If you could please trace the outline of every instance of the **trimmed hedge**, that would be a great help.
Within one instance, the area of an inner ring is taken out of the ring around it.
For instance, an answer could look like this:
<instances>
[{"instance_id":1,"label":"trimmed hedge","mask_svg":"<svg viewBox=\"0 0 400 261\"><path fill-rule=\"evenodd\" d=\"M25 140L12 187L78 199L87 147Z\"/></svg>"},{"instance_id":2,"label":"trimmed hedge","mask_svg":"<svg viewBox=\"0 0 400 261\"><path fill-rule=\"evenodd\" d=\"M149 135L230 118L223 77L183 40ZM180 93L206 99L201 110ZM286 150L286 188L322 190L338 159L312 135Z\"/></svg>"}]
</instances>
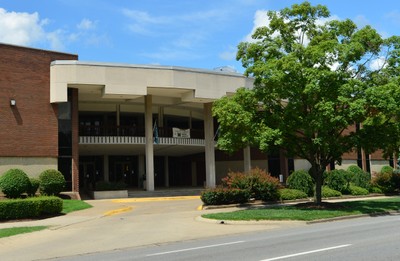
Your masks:
<instances>
[{"instance_id":1,"label":"trimmed hedge","mask_svg":"<svg viewBox=\"0 0 400 261\"><path fill-rule=\"evenodd\" d=\"M46 195L59 195L63 190L66 184L65 179L61 172L57 170L53 169L49 169L44 171L39 175L40 185L40 190L41 194Z\"/></svg>"},{"instance_id":2,"label":"trimmed hedge","mask_svg":"<svg viewBox=\"0 0 400 261\"><path fill-rule=\"evenodd\" d=\"M22 219L27 218L35 218L39 217L43 215L54 215L58 214L62 212L63 205L63 201L59 198L54 196L48 196L44 197L35 197L23 199L16 199L0 200L0 220Z\"/></svg>"},{"instance_id":3,"label":"trimmed hedge","mask_svg":"<svg viewBox=\"0 0 400 261\"><path fill-rule=\"evenodd\" d=\"M10 169L4 173L5 174L0 177L0 187L4 194L9 198L19 198L23 193L27 192L31 185L29 178L25 172L23 170L19 169Z\"/></svg>"},{"instance_id":4,"label":"trimmed hedge","mask_svg":"<svg viewBox=\"0 0 400 261\"><path fill-rule=\"evenodd\" d=\"M296 170L298 171L293 171L289 176L286 183L287 183L288 188L302 191L308 195L308 196L312 196L314 192L314 182L311 176L307 171L303 170Z\"/></svg>"},{"instance_id":5,"label":"trimmed hedge","mask_svg":"<svg viewBox=\"0 0 400 261\"><path fill-rule=\"evenodd\" d=\"M209 205L219 205L228 204L241 203L245 203L249 201L251 195L249 191L245 189L227 188L218 187L213 189L208 189L202 192L200 197L204 204Z\"/></svg>"},{"instance_id":6,"label":"trimmed hedge","mask_svg":"<svg viewBox=\"0 0 400 261\"><path fill-rule=\"evenodd\" d=\"M303 191L295 189L290 189L286 188L284 189L280 189L279 192L281 201L282 200L290 200L301 199L305 199L309 196Z\"/></svg>"}]
</instances>

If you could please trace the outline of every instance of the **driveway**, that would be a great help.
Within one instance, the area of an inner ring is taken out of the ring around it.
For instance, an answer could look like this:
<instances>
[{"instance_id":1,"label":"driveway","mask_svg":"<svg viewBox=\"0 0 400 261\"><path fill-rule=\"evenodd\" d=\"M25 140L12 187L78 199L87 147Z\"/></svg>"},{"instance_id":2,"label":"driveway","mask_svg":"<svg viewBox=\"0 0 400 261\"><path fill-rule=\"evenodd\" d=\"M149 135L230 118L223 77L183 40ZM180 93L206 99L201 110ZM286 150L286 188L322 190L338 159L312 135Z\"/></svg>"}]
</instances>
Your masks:
<instances>
[{"instance_id":1,"label":"driveway","mask_svg":"<svg viewBox=\"0 0 400 261\"><path fill-rule=\"evenodd\" d=\"M281 228L288 228L300 226L304 226L305 222L257 222L249 224L237 224L233 225L221 224L217 221L205 222L198 217L205 213L231 211L236 208L205 210L198 210L202 203L198 197L189 196L190 197L157 198L135 198L116 200L90 200L86 201L93 206L93 208L71 213L67 215L43 220L24 222L0 223L0 228L19 226L51 225L50 229L37 232L0 239L0 250L1 260L37 260L120 249L188 240L234 234Z\"/></svg>"}]
</instances>

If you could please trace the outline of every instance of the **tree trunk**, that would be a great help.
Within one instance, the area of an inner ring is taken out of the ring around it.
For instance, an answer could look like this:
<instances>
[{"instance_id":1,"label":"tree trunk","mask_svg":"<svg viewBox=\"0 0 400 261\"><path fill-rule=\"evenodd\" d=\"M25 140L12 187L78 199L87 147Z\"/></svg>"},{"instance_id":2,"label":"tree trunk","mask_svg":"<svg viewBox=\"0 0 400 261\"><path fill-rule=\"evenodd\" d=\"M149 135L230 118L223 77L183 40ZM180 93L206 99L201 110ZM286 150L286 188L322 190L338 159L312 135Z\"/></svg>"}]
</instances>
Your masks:
<instances>
[{"instance_id":1,"label":"tree trunk","mask_svg":"<svg viewBox=\"0 0 400 261\"><path fill-rule=\"evenodd\" d=\"M322 172L317 170L316 177L316 181L315 179L316 185L316 191L315 196L316 194L315 203L316 201L317 205L320 205L322 201Z\"/></svg>"},{"instance_id":2,"label":"tree trunk","mask_svg":"<svg viewBox=\"0 0 400 261\"><path fill-rule=\"evenodd\" d=\"M313 178L314 176L315 182L315 186L316 184L315 191L315 202L318 206L319 205L322 203L322 183L323 177L322 179L323 172L322 167L315 163L312 163L312 169L311 167Z\"/></svg>"}]
</instances>

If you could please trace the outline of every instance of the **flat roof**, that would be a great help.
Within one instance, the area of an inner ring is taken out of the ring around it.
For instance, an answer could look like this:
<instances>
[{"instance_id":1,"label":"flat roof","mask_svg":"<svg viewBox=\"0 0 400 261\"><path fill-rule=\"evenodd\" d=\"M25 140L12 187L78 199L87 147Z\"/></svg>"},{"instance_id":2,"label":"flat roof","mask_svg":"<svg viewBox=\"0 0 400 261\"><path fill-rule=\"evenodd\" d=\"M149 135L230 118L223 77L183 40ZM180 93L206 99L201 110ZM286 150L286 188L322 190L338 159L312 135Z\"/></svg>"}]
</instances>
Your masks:
<instances>
[{"instance_id":1,"label":"flat roof","mask_svg":"<svg viewBox=\"0 0 400 261\"><path fill-rule=\"evenodd\" d=\"M169 70L190 72L210 74L223 75L238 77L243 77L248 78L244 74L235 72L216 70L206 69L195 68L176 66L153 65L143 64L135 64L121 63L99 62L86 61L68 60L56 60L51 63L51 66L56 65L71 65L94 66L122 68L129 68L150 69Z\"/></svg>"}]
</instances>

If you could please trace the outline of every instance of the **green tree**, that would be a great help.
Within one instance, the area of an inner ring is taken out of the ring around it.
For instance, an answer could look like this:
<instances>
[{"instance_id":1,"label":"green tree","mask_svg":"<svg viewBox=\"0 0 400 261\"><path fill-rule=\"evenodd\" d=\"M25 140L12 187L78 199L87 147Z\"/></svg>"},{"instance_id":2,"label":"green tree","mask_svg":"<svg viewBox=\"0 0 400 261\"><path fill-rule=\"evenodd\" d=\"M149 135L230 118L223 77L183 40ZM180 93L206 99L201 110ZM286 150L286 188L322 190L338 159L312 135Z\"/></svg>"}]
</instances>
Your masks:
<instances>
[{"instance_id":1,"label":"green tree","mask_svg":"<svg viewBox=\"0 0 400 261\"><path fill-rule=\"evenodd\" d=\"M398 146L398 119L400 94L399 85L399 70L400 42L398 37L383 39L370 25L360 29L350 20L333 20L327 8L321 5L311 6L308 1L277 12L268 11L269 25L257 28L252 36L253 42L241 42L238 47L237 59L241 61L245 69L245 75L254 77L254 89L240 89L231 97L225 97L215 102L213 112L218 120L220 127L218 145L223 150L234 151L248 145L257 146L265 152L273 146L281 147L290 156L298 156L311 162L311 173L316 183L316 202L321 204L321 189L323 182L323 172L329 163L335 161L341 162L342 154L362 145L368 152L385 147L389 153ZM363 125L358 132L354 127L357 122Z\"/></svg>"}]
</instances>

